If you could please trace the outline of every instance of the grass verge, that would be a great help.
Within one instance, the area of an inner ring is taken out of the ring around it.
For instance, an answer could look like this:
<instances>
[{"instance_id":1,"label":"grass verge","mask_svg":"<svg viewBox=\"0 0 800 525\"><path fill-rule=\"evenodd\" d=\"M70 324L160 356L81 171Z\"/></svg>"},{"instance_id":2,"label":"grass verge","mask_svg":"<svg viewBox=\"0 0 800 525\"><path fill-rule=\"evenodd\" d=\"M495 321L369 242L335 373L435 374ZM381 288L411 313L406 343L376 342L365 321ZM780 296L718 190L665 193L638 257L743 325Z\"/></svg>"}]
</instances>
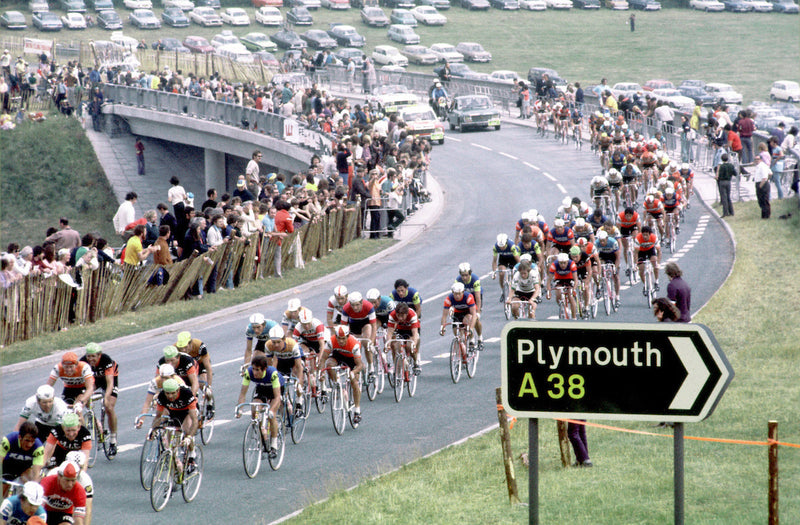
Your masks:
<instances>
[{"instance_id":1,"label":"grass verge","mask_svg":"<svg viewBox=\"0 0 800 525\"><path fill-rule=\"evenodd\" d=\"M737 257L732 275L694 321L710 326L737 374L712 417L702 423L687 425L686 435L743 440L766 441L767 420L776 419L781 424L779 436L783 442L800 443L800 431L795 423L800 419L800 370L797 366L800 292L794 278L800 270L800 222L796 200L773 201L773 220L762 221L756 202L736 204L736 216L729 222L737 241ZM528 507L508 505L498 431L493 432L415 462L377 480L368 481L350 492L339 491L323 503L311 505L289 523L521 523L527 521ZM661 433L663 438L590 428L588 432L594 469L561 469L554 422L545 420L540 423L540 522L594 524L670 523L673 511L671 433L644 423L628 423L618 426ZM693 441L685 441L686 523L764 523L766 519L767 455L765 447ZM800 523L800 470L783 467L781 474L781 522ZM527 450L527 423L519 420L512 431L514 456ZM515 458L521 501L528 501L527 473ZM797 465L799 450L783 447L779 452L784 465ZM488 394L484 409L494 411L494 392ZM764 239L780 239L780 248L769 242ZM791 212L790 220L780 220L776 217Z\"/></svg>"}]
</instances>

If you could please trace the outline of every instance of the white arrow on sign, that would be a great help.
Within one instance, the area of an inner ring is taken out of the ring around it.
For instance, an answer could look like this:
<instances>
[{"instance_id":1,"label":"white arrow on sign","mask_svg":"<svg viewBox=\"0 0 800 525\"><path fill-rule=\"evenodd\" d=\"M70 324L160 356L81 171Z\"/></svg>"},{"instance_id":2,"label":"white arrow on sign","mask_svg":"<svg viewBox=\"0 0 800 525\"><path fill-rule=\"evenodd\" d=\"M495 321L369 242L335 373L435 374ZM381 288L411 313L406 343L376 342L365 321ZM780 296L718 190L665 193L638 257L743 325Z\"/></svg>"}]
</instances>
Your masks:
<instances>
[{"instance_id":1,"label":"white arrow on sign","mask_svg":"<svg viewBox=\"0 0 800 525\"><path fill-rule=\"evenodd\" d=\"M669 407L670 410L690 410L710 376L710 372L702 360L698 351L690 338L682 337L668 337L671 343L688 373L684 381Z\"/></svg>"}]
</instances>

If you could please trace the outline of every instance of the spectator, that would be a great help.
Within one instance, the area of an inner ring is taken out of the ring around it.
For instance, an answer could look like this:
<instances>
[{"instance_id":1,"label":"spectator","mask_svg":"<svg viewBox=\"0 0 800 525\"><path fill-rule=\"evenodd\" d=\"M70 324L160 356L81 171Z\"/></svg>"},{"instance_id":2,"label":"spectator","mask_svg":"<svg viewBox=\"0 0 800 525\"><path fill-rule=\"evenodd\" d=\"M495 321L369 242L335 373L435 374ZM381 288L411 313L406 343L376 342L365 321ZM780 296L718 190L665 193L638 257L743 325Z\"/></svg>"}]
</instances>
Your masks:
<instances>
[{"instance_id":1,"label":"spectator","mask_svg":"<svg viewBox=\"0 0 800 525\"><path fill-rule=\"evenodd\" d=\"M665 268L665 272L670 279L670 282L667 288L667 298L674 303L680 314L678 322L688 323L691 322L691 290L688 284L682 278L682 272L679 266L673 262L668 262Z\"/></svg>"},{"instance_id":2,"label":"spectator","mask_svg":"<svg viewBox=\"0 0 800 525\"><path fill-rule=\"evenodd\" d=\"M8 288L15 282L22 278L21 276L14 271L14 257L9 255L0 256L0 287L4 288Z\"/></svg>"},{"instance_id":3,"label":"spectator","mask_svg":"<svg viewBox=\"0 0 800 525\"><path fill-rule=\"evenodd\" d=\"M739 159L740 163L742 163L742 149L743 149L740 137L733 129L733 126L730 124L726 124L723 129L726 136L728 151L733 154L737 155Z\"/></svg>"},{"instance_id":4,"label":"spectator","mask_svg":"<svg viewBox=\"0 0 800 525\"><path fill-rule=\"evenodd\" d=\"M142 246L146 235L146 229L144 225L137 225L134 229L132 234L125 246L125 253L123 263L127 267L133 268L143 261L151 254L160 249L155 245L145 248Z\"/></svg>"},{"instance_id":5,"label":"spectator","mask_svg":"<svg viewBox=\"0 0 800 525\"><path fill-rule=\"evenodd\" d=\"M69 220L65 217L61 217L59 221L60 229L59 231L49 236L45 240L45 242L54 242L57 250L64 248L71 250L79 246L80 246L81 240L80 234L69 226Z\"/></svg>"},{"instance_id":6,"label":"spectator","mask_svg":"<svg viewBox=\"0 0 800 525\"><path fill-rule=\"evenodd\" d=\"M760 154L755 157L756 168L753 176L753 180L755 184L755 190L759 206L761 210L761 219L769 219L771 214L770 197L770 181L772 173L764 158ZM762 143L758 149L766 150L766 144Z\"/></svg>"},{"instance_id":7,"label":"spectator","mask_svg":"<svg viewBox=\"0 0 800 525\"><path fill-rule=\"evenodd\" d=\"M138 175L143 176L145 175L145 159L144 154L145 148L139 136L135 138L135 150L137 162Z\"/></svg>"},{"instance_id":8,"label":"spectator","mask_svg":"<svg viewBox=\"0 0 800 525\"><path fill-rule=\"evenodd\" d=\"M771 137L777 138L777 142L780 146L782 144L786 136L785 131L785 123L781 120L776 127L769 131Z\"/></svg>"},{"instance_id":9,"label":"spectator","mask_svg":"<svg viewBox=\"0 0 800 525\"><path fill-rule=\"evenodd\" d=\"M747 110L743 110L738 113L740 117L738 120L737 127L742 147L741 156L741 160L742 164L751 164L753 161L753 147L752 136L756 129L755 124Z\"/></svg>"},{"instance_id":10,"label":"spectator","mask_svg":"<svg viewBox=\"0 0 800 525\"><path fill-rule=\"evenodd\" d=\"M130 234L125 231L126 226L135 221L135 212L134 205L138 199L138 195L134 192L130 192L126 194L125 201L121 204L112 220L116 232L125 239L128 239Z\"/></svg>"},{"instance_id":11,"label":"spectator","mask_svg":"<svg viewBox=\"0 0 800 525\"><path fill-rule=\"evenodd\" d=\"M779 144L784 152L787 152L797 146L797 140L798 130L797 126L792 126L781 143Z\"/></svg>"},{"instance_id":12,"label":"spectator","mask_svg":"<svg viewBox=\"0 0 800 525\"><path fill-rule=\"evenodd\" d=\"M244 176L240 176L237 181L236 186L236 190L233 191L233 197L239 197L242 202L251 201L255 200L255 196L250 192L247 186Z\"/></svg>"},{"instance_id":13,"label":"spectator","mask_svg":"<svg viewBox=\"0 0 800 525\"><path fill-rule=\"evenodd\" d=\"M159 235L158 215L156 210L147 210L143 217L145 220L146 235L144 243L144 247L148 247L155 243Z\"/></svg>"},{"instance_id":14,"label":"spectator","mask_svg":"<svg viewBox=\"0 0 800 525\"><path fill-rule=\"evenodd\" d=\"M159 226L167 225L170 229L170 237L168 240L168 244L173 247L174 243L174 233L177 228L177 221L175 217L169 211L168 206L164 203L159 203L157 206L157 210L161 215L159 223Z\"/></svg>"},{"instance_id":15,"label":"spectator","mask_svg":"<svg viewBox=\"0 0 800 525\"><path fill-rule=\"evenodd\" d=\"M170 204L172 204L174 213L177 220L180 222L182 217L186 214L184 212L189 200L187 193L182 185L180 185L180 180L175 176L171 176L170 181L171 186L168 192L167 198Z\"/></svg>"},{"instance_id":16,"label":"spectator","mask_svg":"<svg viewBox=\"0 0 800 525\"><path fill-rule=\"evenodd\" d=\"M260 191L259 163L263 156L261 150L256 150L251 154L251 158L247 165L245 172L247 185L256 189L255 194L258 195Z\"/></svg>"},{"instance_id":17,"label":"spectator","mask_svg":"<svg viewBox=\"0 0 800 525\"><path fill-rule=\"evenodd\" d=\"M588 453L588 442L586 432L586 426L583 424L570 422L567 426L567 434L574 451L576 459L576 463L572 466L581 467L592 467L593 465ZM577 420L581 421L585 423L585 420Z\"/></svg>"},{"instance_id":18,"label":"spectator","mask_svg":"<svg viewBox=\"0 0 800 525\"><path fill-rule=\"evenodd\" d=\"M662 297L655 300L653 306L653 313L659 322L679 322L680 313L673 303L667 298Z\"/></svg>"},{"instance_id":19,"label":"spectator","mask_svg":"<svg viewBox=\"0 0 800 525\"><path fill-rule=\"evenodd\" d=\"M215 188L211 188L207 190L207 200L202 203L201 210L203 212L208 208L217 208L217 202L216 200L217 196L217 192Z\"/></svg>"},{"instance_id":20,"label":"spectator","mask_svg":"<svg viewBox=\"0 0 800 525\"><path fill-rule=\"evenodd\" d=\"M287 201L279 200L275 204L276 211L275 220L275 230L271 235L272 238L276 238L278 247L275 252L275 257L274 261L276 278L282 278L281 259L282 258L281 251L282 242L285 237L294 232L294 227L292 218L288 210L292 207Z\"/></svg>"},{"instance_id":21,"label":"spectator","mask_svg":"<svg viewBox=\"0 0 800 525\"><path fill-rule=\"evenodd\" d=\"M768 146L771 157L771 163L770 167L772 171L772 182L776 185L778 199L783 199L784 195L782 185L782 181L785 162L785 156L783 151L779 145L778 139L775 135L769 138Z\"/></svg>"},{"instance_id":22,"label":"spectator","mask_svg":"<svg viewBox=\"0 0 800 525\"><path fill-rule=\"evenodd\" d=\"M375 239L380 238L381 223L381 208L382 200L381 195L380 170L374 169L369 172L368 190L370 195L367 204L370 211L370 238Z\"/></svg>"},{"instance_id":23,"label":"spectator","mask_svg":"<svg viewBox=\"0 0 800 525\"><path fill-rule=\"evenodd\" d=\"M718 167L716 171L715 178L717 181L722 209L722 217L734 216L734 212L731 197L731 179L737 175L735 167L731 162L728 154L724 153L721 157L722 163Z\"/></svg>"}]
</instances>

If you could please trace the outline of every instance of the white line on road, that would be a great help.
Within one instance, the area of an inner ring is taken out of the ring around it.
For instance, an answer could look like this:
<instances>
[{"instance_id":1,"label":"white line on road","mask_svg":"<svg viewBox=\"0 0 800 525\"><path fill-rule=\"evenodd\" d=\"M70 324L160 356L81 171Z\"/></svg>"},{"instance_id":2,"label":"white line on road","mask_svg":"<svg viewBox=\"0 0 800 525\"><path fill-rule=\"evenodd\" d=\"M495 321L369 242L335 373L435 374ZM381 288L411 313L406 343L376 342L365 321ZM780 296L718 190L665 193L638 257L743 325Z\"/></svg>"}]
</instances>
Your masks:
<instances>
[{"instance_id":1,"label":"white line on road","mask_svg":"<svg viewBox=\"0 0 800 525\"><path fill-rule=\"evenodd\" d=\"M492 149L483 145L474 143L471 143L471 145L487 151L493 151Z\"/></svg>"},{"instance_id":2,"label":"white line on road","mask_svg":"<svg viewBox=\"0 0 800 525\"><path fill-rule=\"evenodd\" d=\"M523 162L523 164L535 170L540 171L540 168L536 166L531 164L528 162Z\"/></svg>"},{"instance_id":3,"label":"white line on road","mask_svg":"<svg viewBox=\"0 0 800 525\"><path fill-rule=\"evenodd\" d=\"M564 187L564 186L559 183L559 184L556 185L559 190L564 194L567 194L567 190Z\"/></svg>"},{"instance_id":4,"label":"white line on road","mask_svg":"<svg viewBox=\"0 0 800 525\"><path fill-rule=\"evenodd\" d=\"M543 175L553 182L556 182L557 180L556 178L547 172L543 172Z\"/></svg>"},{"instance_id":5,"label":"white line on road","mask_svg":"<svg viewBox=\"0 0 800 525\"><path fill-rule=\"evenodd\" d=\"M462 139L459 139L454 137L448 136L448 140L454 141L457 142L462 142Z\"/></svg>"},{"instance_id":6,"label":"white line on road","mask_svg":"<svg viewBox=\"0 0 800 525\"><path fill-rule=\"evenodd\" d=\"M444 359L449 357L449 353L444 353L440 354L433 356L433 358L438 359Z\"/></svg>"},{"instance_id":7,"label":"white line on road","mask_svg":"<svg viewBox=\"0 0 800 525\"><path fill-rule=\"evenodd\" d=\"M501 338L497 337L493 337L484 340L484 343L492 343L499 342Z\"/></svg>"},{"instance_id":8,"label":"white line on road","mask_svg":"<svg viewBox=\"0 0 800 525\"><path fill-rule=\"evenodd\" d=\"M502 152L497 152L501 155L513 160L519 160L518 157Z\"/></svg>"},{"instance_id":9,"label":"white line on road","mask_svg":"<svg viewBox=\"0 0 800 525\"><path fill-rule=\"evenodd\" d=\"M143 446L142 444L125 444L127 445L122 445L118 447L117 452L120 453L126 452L128 451L137 449Z\"/></svg>"}]
</instances>

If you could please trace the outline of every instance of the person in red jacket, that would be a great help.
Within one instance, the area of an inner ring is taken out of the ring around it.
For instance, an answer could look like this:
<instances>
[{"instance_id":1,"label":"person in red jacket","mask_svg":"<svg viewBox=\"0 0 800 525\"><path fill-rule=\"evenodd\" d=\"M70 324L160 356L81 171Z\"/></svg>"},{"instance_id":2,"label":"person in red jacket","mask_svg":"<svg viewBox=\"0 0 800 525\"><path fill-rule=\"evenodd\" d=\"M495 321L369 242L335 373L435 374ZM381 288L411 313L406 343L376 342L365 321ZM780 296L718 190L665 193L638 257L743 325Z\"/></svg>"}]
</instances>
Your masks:
<instances>
[{"instance_id":1,"label":"person in red jacket","mask_svg":"<svg viewBox=\"0 0 800 525\"><path fill-rule=\"evenodd\" d=\"M293 220L289 212L290 204L282 199L274 203L277 210L275 217L275 231L270 234L272 237L277 239L278 248L275 252L274 260L275 270L275 275L280 278L282 277L281 266L281 260L282 256L281 251L282 239L294 232Z\"/></svg>"}]
</instances>

